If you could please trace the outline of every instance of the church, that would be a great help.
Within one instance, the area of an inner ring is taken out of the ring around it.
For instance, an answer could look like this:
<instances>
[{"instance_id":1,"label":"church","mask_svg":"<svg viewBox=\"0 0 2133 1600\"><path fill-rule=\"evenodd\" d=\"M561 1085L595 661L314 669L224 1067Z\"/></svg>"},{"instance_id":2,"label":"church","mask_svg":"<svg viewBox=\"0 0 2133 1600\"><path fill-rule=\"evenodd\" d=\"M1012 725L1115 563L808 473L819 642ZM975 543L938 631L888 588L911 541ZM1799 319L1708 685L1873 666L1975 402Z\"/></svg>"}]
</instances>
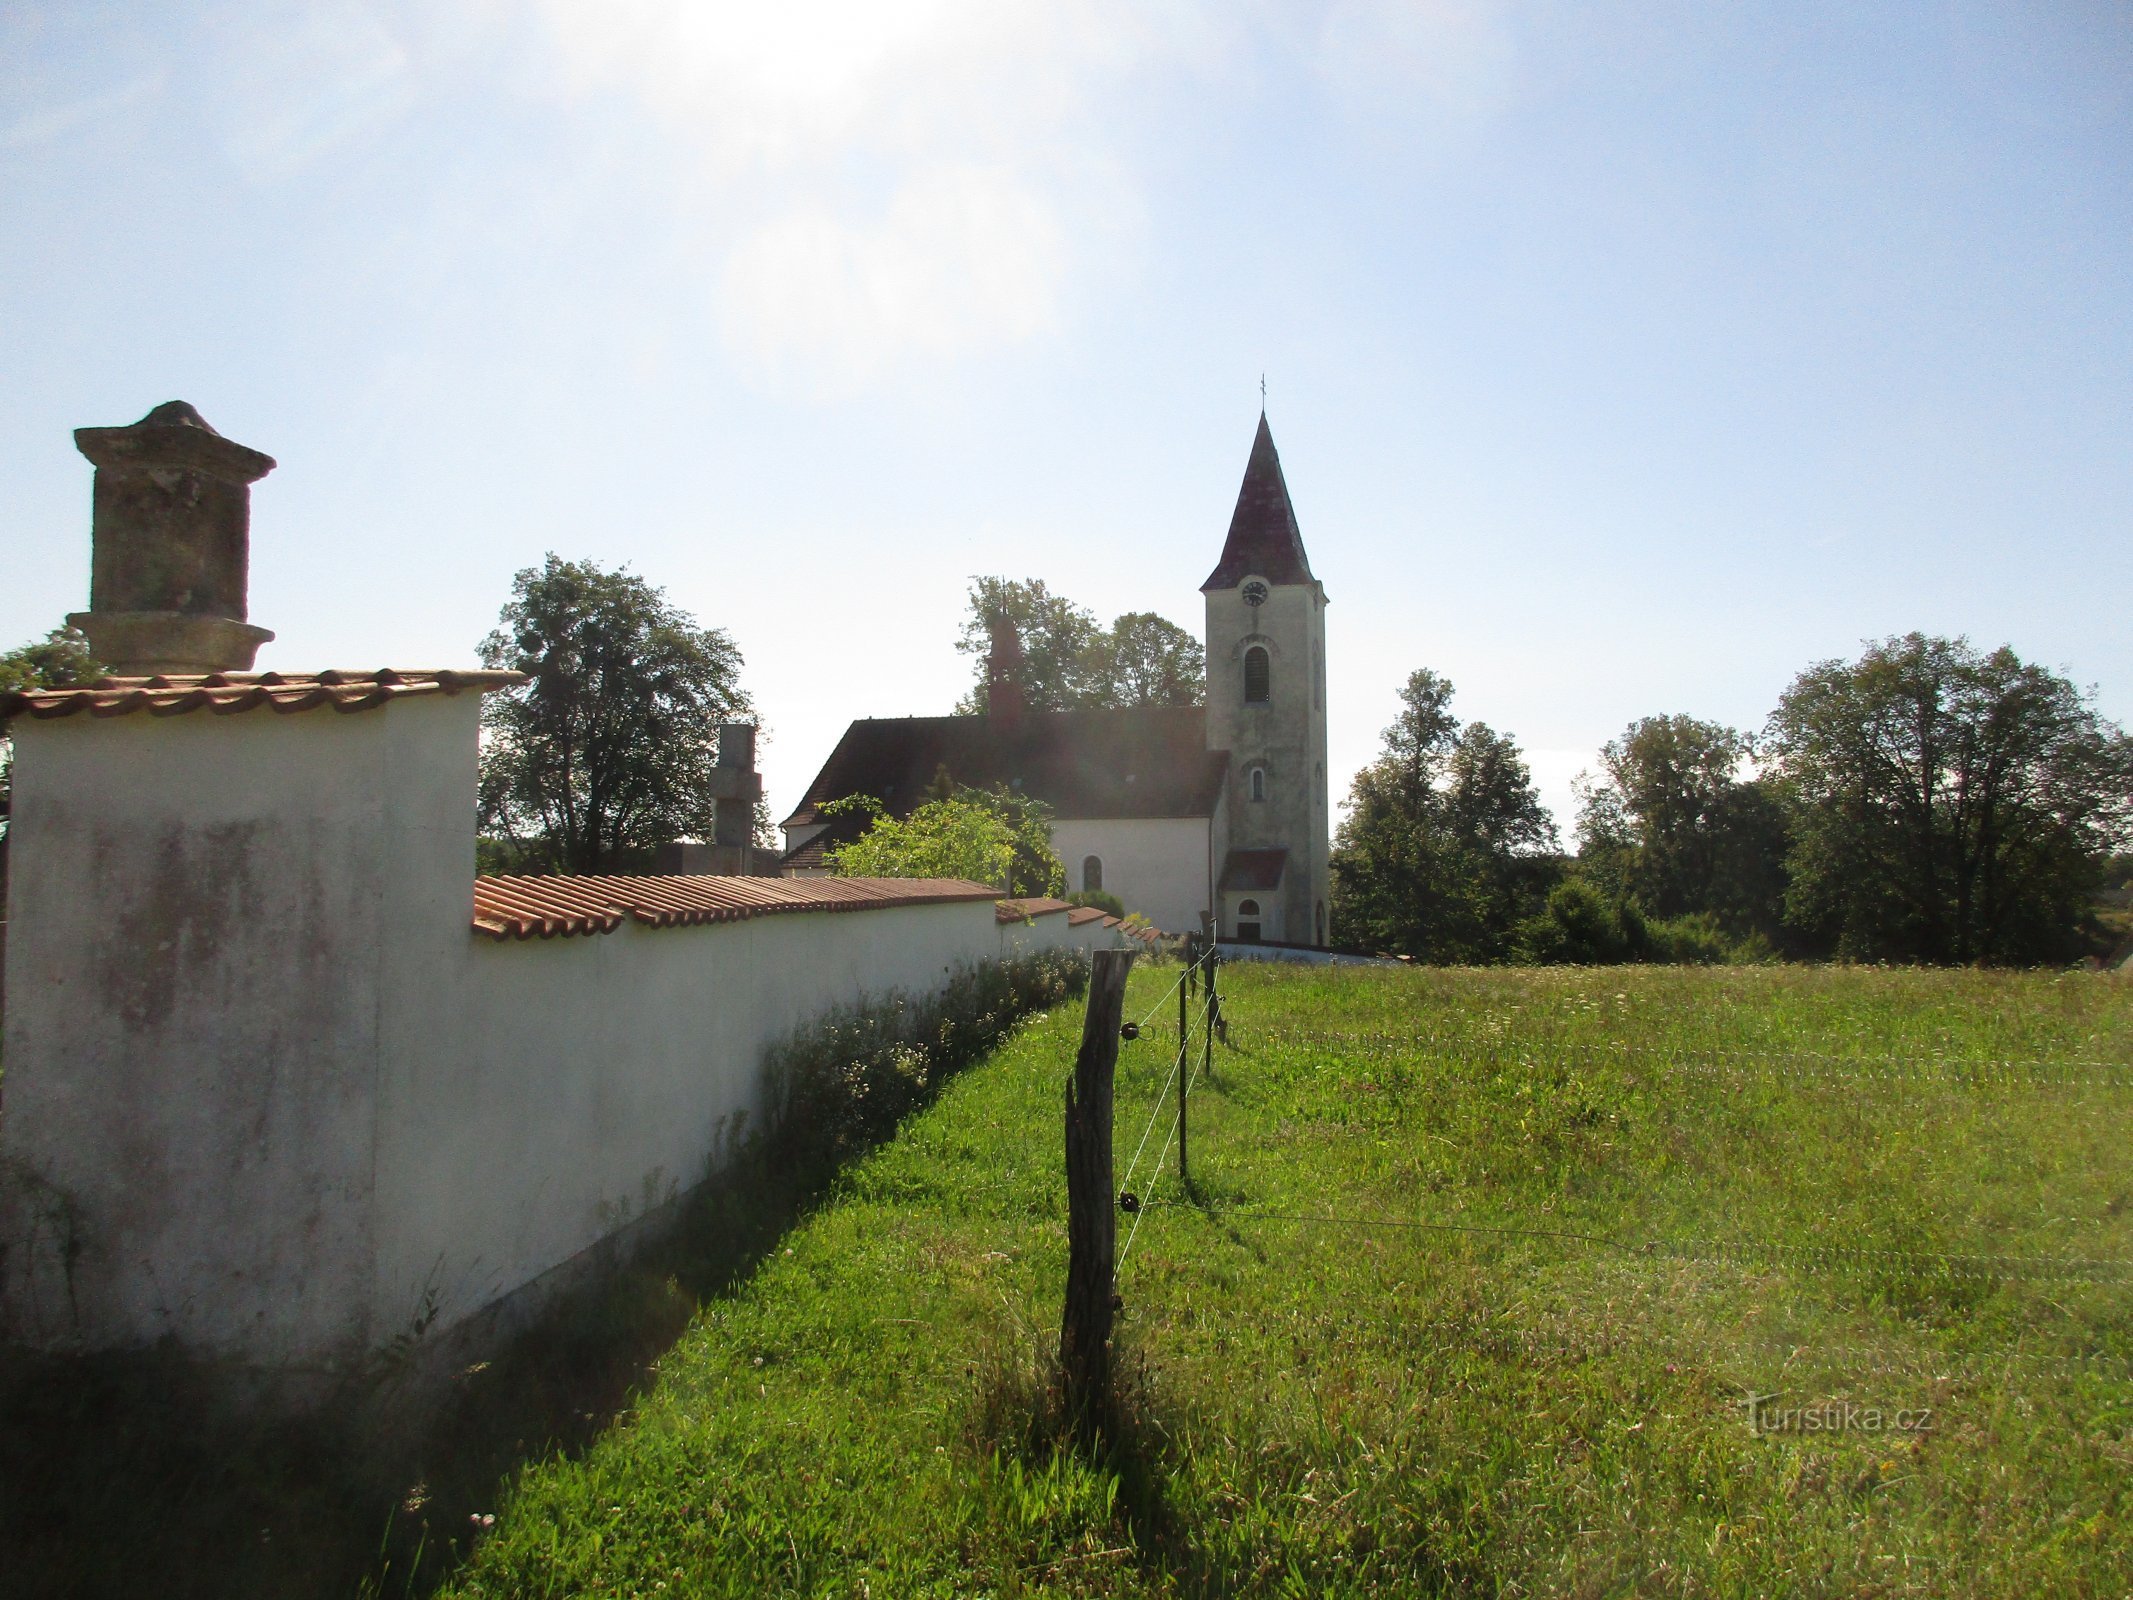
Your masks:
<instances>
[{"instance_id":1,"label":"church","mask_svg":"<svg viewBox=\"0 0 2133 1600\"><path fill-rule=\"evenodd\" d=\"M1325 708L1325 591L1312 573L1269 426L1262 413L1221 555L1204 584L1205 705L1035 713L1026 711L1014 684L1015 639L995 638L986 714L853 721L786 822L782 873L806 877L828 872L826 853L865 826L859 817L823 815L821 807L852 794L870 795L899 817L921 805L942 769L961 786L1011 788L1052 808L1052 845L1066 867L1069 890L1107 890L1168 934L1216 927L1222 939L1323 947L1327 937L1330 835Z\"/></svg>"}]
</instances>

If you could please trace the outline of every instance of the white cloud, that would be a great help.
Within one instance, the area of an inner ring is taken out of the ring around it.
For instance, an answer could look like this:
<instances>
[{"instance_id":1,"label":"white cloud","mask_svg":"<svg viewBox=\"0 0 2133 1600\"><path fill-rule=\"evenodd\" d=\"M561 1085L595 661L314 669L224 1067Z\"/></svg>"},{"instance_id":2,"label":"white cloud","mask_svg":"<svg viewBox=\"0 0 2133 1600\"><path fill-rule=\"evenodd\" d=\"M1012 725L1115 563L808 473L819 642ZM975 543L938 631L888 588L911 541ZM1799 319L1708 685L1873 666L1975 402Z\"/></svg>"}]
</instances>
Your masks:
<instances>
[{"instance_id":1,"label":"white cloud","mask_svg":"<svg viewBox=\"0 0 2133 1600\"><path fill-rule=\"evenodd\" d=\"M1415 113L1472 122L1500 100L1512 53L1503 0L1323 0L1297 7L1259 0L534 0L568 92L581 99L621 95L657 117L685 158L676 203L696 204L716 265L718 327L743 370L782 387L841 394L889 379L908 364L952 361L1036 338L1064 322L1075 283L1110 266L1140 209L1135 170L1184 98L1178 78L1221 75L1269 42L1284 53L1302 43L1337 102L1371 126L1404 125Z\"/></svg>"},{"instance_id":2,"label":"white cloud","mask_svg":"<svg viewBox=\"0 0 2133 1600\"><path fill-rule=\"evenodd\" d=\"M726 166L800 161L835 148L863 128L938 99L933 92L954 76L958 57L968 57L987 10L966 0L794 0L785 4L692 3L688 0L546 0L544 8L566 77L577 89L623 88L696 135L704 152Z\"/></svg>"},{"instance_id":3,"label":"white cloud","mask_svg":"<svg viewBox=\"0 0 2133 1600\"><path fill-rule=\"evenodd\" d=\"M747 371L780 386L844 394L911 364L952 360L1025 341L1056 326L1068 281L1120 235L1118 220L1136 209L1118 180L1121 107L1135 74L1206 43L1200 0L1138 9L1119 0L791 0L784 5L692 4L684 0L539 0L565 85L579 99L620 93L660 119L679 158L675 200L695 206L716 257L717 320L729 348Z\"/></svg>"},{"instance_id":4,"label":"white cloud","mask_svg":"<svg viewBox=\"0 0 2133 1600\"><path fill-rule=\"evenodd\" d=\"M795 207L752 230L734 246L725 272L721 323L729 345L768 378L828 393L853 392L906 356L953 357L1002 341L1021 341L1054 325L1064 265L1061 218L1049 200L1005 170L945 165L913 174L877 220L853 221L818 203Z\"/></svg>"}]
</instances>

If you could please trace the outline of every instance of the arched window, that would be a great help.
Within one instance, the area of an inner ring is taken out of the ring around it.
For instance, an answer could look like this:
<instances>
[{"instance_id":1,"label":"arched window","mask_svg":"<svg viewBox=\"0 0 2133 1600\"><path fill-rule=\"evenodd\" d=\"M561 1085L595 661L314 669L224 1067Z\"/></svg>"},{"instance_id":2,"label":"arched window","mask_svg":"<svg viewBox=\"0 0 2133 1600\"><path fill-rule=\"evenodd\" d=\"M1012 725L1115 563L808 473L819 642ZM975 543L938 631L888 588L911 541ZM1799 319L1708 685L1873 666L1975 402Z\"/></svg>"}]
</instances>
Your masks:
<instances>
[{"instance_id":1,"label":"arched window","mask_svg":"<svg viewBox=\"0 0 2133 1600\"><path fill-rule=\"evenodd\" d=\"M1270 701L1270 658L1266 648L1254 645L1246 651L1244 658L1244 698L1247 703L1266 703Z\"/></svg>"},{"instance_id":2,"label":"arched window","mask_svg":"<svg viewBox=\"0 0 2133 1600\"><path fill-rule=\"evenodd\" d=\"M1256 899L1244 899L1238 903L1237 913L1238 919L1235 936L1239 943L1258 943L1261 938L1260 906Z\"/></svg>"},{"instance_id":3,"label":"arched window","mask_svg":"<svg viewBox=\"0 0 2133 1600\"><path fill-rule=\"evenodd\" d=\"M1267 797L1267 784L1265 768L1255 765L1249 770L1248 791L1250 800L1254 802L1264 802Z\"/></svg>"},{"instance_id":4,"label":"arched window","mask_svg":"<svg viewBox=\"0 0 2133 1600\"><path fill-rule=\"evenodd\" d=\"M1103 890L1103 864L1097 855L1091 854L1084 858L1081 869L1081 889L1087 892L1099 892Z\"/></svg>"}]
</instances>

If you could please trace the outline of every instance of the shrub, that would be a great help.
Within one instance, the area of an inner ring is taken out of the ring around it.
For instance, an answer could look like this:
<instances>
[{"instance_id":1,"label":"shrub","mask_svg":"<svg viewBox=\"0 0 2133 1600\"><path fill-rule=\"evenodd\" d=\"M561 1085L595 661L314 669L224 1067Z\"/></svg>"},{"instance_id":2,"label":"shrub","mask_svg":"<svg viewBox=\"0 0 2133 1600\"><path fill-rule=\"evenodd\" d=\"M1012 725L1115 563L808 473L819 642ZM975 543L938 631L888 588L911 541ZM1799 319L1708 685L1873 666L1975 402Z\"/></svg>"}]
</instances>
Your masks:
<instances>
[{"instance_id":1,"label":"shrub","mask_svg":"<svg viewBox=\"0 0 2133 1600\"><path fill-rule=\"evenodd\" d=\"M1655 962L1674 964L1724 964L1736 959L1736 943L1724 931L1715 915L1709 912L1691 912L1671 919L1653 920L1645 924L1648 947L1643 959Z\"/></svg>"},{"instance_id":2,"label":"shrub","mask_svg":"<svg viewBox=\"0 0 2133 1600\"><path fill-rule=\"evenodd\" d=\"M1526 961L1538 964L1605 965L1637 960L1645 954L1649 936L1642 915L1632 900L1611 900L1589 881L1574 875L1563 879L1548 895L1543 912L1523 922L1517 936L1518 950Z\"/></svg>"},{"instance_id":3,"label":"shrub","mask_svg":"<svg viewBox=\"0 0 2133 1600\"><path fill-rule=\"evenodd\" d=\"M886 1137L906 1114L929 1102L955 1073L998 1043L1024 1016L1071 999L1085 988L1088 969L1084 956L1076 951L1045 951L961 970L939 995L920 1000L897 994L841 1011L792 1038L771 1053L771 1138L795 1159L839 1160Z\"/></svg>"},{"instance_id":4,"label":"shrub","mask_svg":"<svg viewBox=\"0 0 2133 1600\"><path fill-rule=\"evenodd\" d=\"M1081 890L1066 896L1067 903L1077 907L1088 906L1100 909L1111 915L1123 919L1127 914L1123 903L1117 895L1104 890Z\"/></svg>"}]
</instances>

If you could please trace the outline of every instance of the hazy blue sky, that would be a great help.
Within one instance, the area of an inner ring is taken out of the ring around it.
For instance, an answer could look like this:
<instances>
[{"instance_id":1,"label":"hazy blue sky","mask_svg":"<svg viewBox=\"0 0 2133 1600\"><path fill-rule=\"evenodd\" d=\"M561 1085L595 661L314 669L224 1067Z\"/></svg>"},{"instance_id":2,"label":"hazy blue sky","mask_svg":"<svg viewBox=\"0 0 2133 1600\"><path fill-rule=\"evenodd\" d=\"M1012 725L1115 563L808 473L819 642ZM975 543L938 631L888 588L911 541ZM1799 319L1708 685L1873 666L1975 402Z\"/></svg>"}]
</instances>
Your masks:
<instances>
[{"instance_id":1,"label":"hazy blue sky","mask_svg":"<svg viewBox=\"0 0 2133 1600\"><path fill-rule=\"evenodd\" d=\"M946 712L969 671L951 647L969 574L1038 576L1103 613L1154 608L1193 629L1249 446L1261 375L1312 561L1330 593L1330 698L1336 780L1368 758L1412 667L1448 673L1461 711L1514 733L1569 834L1569 778L1632 717L1675 710L1755 727L1800 666L1894 631L1968 632L2096 683L2112 716L2133 715L2133 6L2090 3L1594 4L824 0L748 6L632 0L0 6L0 645L41 633L87 600L89 471L68 433L188 398L222 431L282 462L254 493L253 619L279 632L262 666L465 664L519 569L550 551L633 567L739 642L770 733L764 764L781 815L850 717Z\"/></svg>"}]
</instances>

